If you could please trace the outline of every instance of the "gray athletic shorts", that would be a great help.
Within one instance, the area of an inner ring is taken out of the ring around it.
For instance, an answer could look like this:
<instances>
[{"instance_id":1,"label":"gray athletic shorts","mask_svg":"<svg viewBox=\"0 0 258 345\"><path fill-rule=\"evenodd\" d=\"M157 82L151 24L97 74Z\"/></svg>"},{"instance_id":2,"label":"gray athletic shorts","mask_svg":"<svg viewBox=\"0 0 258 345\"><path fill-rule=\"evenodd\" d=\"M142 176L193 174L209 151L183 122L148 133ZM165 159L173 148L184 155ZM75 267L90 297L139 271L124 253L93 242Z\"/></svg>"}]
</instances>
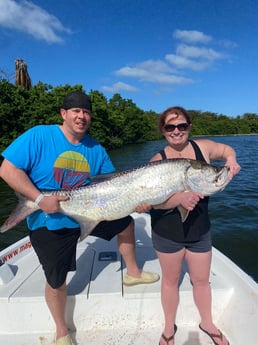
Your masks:
<instances>
[{"instance_id":1,"label":"gray athletic shorts","mask_svg":"<svg viewBox=\"0 0 258 345\"><path fill-rule=\"evenodd\" d=\"M165 253L175 253L179 251L184 248L192 252L200 253L204 253L210 251L212 247L211 234L210 230L205 234L201 236L200 240L192 242L176 242L174 241L160 236L153 231L152 232L152 241L154 249L160 252Z\"/></svg>"},{"instance_id":2,"label":"gray athletic shorts","mask_svg":"<svg viewBox=\"0 0 258 345\"><path fill-rule=\"evenodd\" d=\"M53 231L43 227L29 232L31 243L36 253L44 271L47 282L52 288L56 289L60 287L64 284L68 271L76 271L76 249L79 237L80 237L80 228L53 230ZM95 236L109 241L115 236L127 228L133 219L129 216L126 217L112 221L104 221L98 224L91 234Z\"/></svg>"}]
</instances>

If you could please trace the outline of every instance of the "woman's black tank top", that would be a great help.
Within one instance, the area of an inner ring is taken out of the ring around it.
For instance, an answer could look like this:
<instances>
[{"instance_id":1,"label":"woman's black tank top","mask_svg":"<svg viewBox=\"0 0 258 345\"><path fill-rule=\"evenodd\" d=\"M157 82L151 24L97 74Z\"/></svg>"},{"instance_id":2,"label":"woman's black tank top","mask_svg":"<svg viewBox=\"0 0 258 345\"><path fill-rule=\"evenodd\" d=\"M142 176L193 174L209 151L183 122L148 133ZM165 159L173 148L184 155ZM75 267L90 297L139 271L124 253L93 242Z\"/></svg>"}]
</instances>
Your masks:
<instances>
[{"instance_id":1,"label":"woman's black tank top","mask_svg":"<svg viewBox=\"0 0 258 345\"><path fill-rule=\"evenodd\" d=\"M180 214L177 208L172 211L168 213L168 210L151 209L150 213L151 217L152 230L160 236L178 242L189 242L198 241L202 235L208 232L210 228L210 222L208 212L208 197L204 197L206 198L200 200L196 206L193 211L189 212L188 216L184 223L182 223ZM205 162L203 155L198 145L194 141L190 140L191 145L192 145L195 152L196 160ZM161 155L163 160L167 158L164 149L158 153L162 154Z\"/></svg>"}]
</instances>

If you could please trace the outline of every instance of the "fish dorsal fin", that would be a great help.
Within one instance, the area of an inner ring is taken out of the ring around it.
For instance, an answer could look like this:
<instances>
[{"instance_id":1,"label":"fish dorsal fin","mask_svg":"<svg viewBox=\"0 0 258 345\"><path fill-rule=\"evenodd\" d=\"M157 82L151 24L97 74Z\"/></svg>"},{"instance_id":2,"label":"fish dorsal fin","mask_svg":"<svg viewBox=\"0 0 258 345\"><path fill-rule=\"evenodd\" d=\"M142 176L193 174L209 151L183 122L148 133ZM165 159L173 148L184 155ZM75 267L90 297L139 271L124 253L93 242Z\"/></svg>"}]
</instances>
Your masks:
<instances>
[{"instance_id":1,"label":"fish dorsal fin","mask_svg":"<svg viewBox=\"0 0 258 345\"><path fill-rule=\"evenodd\" d=\"M179 205L177 208L178 208L179 214L180 212L182 223L183 221L184 223L187 218L189 214L189 211L183 207Z\"/></svg>"},{"instance_id":2,"label":"fish dorsal fin","mask_svg":"<svg viewBox=\"0 0 258 345\"><path fill-rule=\"evenodd\" d=\"M108 180L117 175L117 173L108 173L104 174L98 175L93 176L92 175L89 179L91 183L92 184L106 181L107 180Z\"/></svg>"}]
</instances>

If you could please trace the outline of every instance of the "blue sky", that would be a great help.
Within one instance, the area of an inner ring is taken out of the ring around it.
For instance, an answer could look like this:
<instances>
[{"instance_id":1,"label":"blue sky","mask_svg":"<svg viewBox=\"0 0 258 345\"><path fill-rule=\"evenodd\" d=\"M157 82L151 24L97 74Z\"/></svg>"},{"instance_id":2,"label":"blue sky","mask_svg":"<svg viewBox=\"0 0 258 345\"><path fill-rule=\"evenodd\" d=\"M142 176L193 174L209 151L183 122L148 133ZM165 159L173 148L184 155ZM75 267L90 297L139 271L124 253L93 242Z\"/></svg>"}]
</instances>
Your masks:
<instances>
[{"instance_id":1,"label":"blue sky","mask_svg":"<svg viewBox=\"0 0 258 345\"><path fill-rule=\"evenodd\" d=\"M26 62L33 86L39 81L53 86L82 84L86 91L97 90L101 92L109 99L116 93L127 99L131 99L140 109L161 112L170 106L177 105L190 109L209 111L234 117L248 112L258 114L258 2L254 0L96 0L32 0L28 1L8 0L0 0L0 69L13 83L15 72L14 63L16 58L21 58Z\"/></svg>"}]
</instances>

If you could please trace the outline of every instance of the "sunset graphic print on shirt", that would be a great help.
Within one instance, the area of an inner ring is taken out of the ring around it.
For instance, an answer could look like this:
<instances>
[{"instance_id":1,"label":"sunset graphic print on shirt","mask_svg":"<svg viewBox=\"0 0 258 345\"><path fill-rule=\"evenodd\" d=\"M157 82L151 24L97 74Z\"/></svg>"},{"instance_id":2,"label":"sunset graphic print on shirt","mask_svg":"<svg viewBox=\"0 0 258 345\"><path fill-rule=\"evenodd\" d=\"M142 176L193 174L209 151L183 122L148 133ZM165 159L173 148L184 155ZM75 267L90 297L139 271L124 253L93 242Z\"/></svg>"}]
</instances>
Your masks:
<instances>
[{"instance_id":1,"label":"sunset graphic print on shirt","mask_svg":"<svg viewBox=\"0 0 258 345\"><path fill-rule=\"evenodd\" d=\"M69 189L79 187L84 184L89 176L90 172L90 168L88 163L86 159L82 154L72 151L66 151L61 154L56 160L54 164L54 177L56 181L59 185L61 189Z\"/></svg>"}]
</instances>

